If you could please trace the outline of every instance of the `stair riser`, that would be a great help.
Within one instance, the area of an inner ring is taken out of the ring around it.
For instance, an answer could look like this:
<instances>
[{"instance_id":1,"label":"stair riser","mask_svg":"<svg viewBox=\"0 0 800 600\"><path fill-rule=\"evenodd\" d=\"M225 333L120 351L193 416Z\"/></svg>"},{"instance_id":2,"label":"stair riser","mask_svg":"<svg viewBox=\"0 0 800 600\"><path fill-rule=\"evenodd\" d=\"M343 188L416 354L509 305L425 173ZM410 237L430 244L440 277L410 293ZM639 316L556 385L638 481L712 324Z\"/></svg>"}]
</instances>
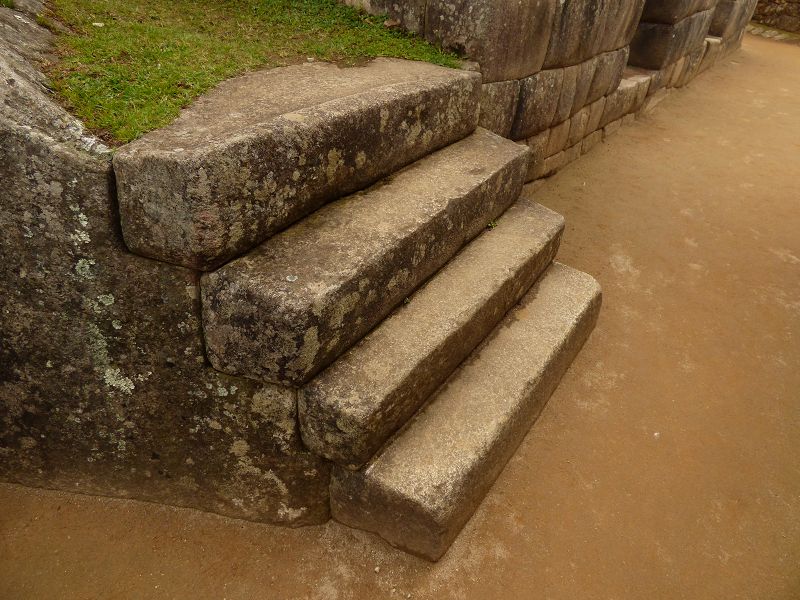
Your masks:
<instances>
[{"instance_id":1,"label":"stair riser","mask_svg":"<svg viewBox=\"0 0 800 600\"><path fill-rule=\"evenodd\" d=\"M287 256L299 235L307 242L318 227L336 225L333 211L349 207L340 203L329 212L320 211L301 224L302 235L293 228L269 241L255 253L202 278L204 320L208 355L214 367L224 372L292 386L303 385L359 340L491 221L504 212L521 192L527 156L515 148L513 158L468 189L457 190L432 214L420 215L424 223L403 221L400 231L362 233L387 241L382 244L364 246L370 250L359 250L359 240L342 239L349 266L347 276L334 284L322 283L322 292L311 282L301 281L295 287L283 280L266 279L256 282L245 272L249 264L257 264L259 269L279 270L278 276L284 277L280 260L270 262L273 255ZM370 200L367 195L358 194L338 202L357 203ZM375 226L393 230L394 223L383 223ZM316 257L308 255L306 261L314 261ZM326 247L321 252L336 251Z\"/></svg>"},{"instance_id":2,"label":"stair riser","mask_svg":"<svg viewBox=\"0 0 800 600\"><path fill-rule=\"evenodd\" d=\"M482 351L493 352L482 345L424 410L387 448L385 452L361 471L352 471L335 466L331 486L331 505L334 518L347 525L377 533L394 546L434 561L442 556L474 512L526 434L595 325L601 302L598 288L587 302L547 356L545 364L529 365L530 372L523 368L525 386L516 386L520 395L506 398L493 422L478 425L487 431L476 436L479 440L465 455L451 456L452 466L437 465L435 475L429 475L419 461L420 443L448 445L454 430L450 424L456 419L464 422L463 427L470 427L469 399L462 396L492 377L492 373L470 373L473 364L481 363ZM487 341L487 345L504 336L504 327L515 327L518 322L537 318L526 315L524 307L536 293L535 289L523 300L521 309L515 309ZM457 379L461 374L470 382L465 389ZM517 357L515 370L525 365L524 359ZM412 476L412 466L422 470ZM442 456L447 456L451 450L442 450ZM495 378L509 375L501 372ZM466 401L467 408L459 408Z\"/></svg>"},{"instance_id":3,"label":"stair riser","mask_svg":"<svg viewBox=\"0 0 800 600\"><path fill-rule=\"evenodd\" d=\"M386 89L343 98L277 117L260 127L213 145L202 155L194 159L134 152L120 154L114 161L124 239L133 252L167 262L208 271L243 253L329 201L365 187L420 158L469 135L477 126L481 79L472 73L455 79L425 86L414 83L397 84Z\"/></svg>"},{"instance_id":4,"label":"stair riser","mask_svg":"<svg viewBox=\"0 0 800 600\"><path fill-rule=\"evenodd\" d=\"M354 357L346 356L347 366L337 370L338 363L321 375L299 392L299 414L304 442L314 452L349 469L357 469L364 465L397 430L408 421L423 403L488 334L534 283L556 256L563 229L562 221L545 232L536 232L547 238L535 252L526 253L513 268L503 264L496 265L497 269L514 269L490 296L481 297L482 303L470 306L470 311L452 317L459 322L410 369L402 373L402 378L388 394L369 397L374 393L380 394L382 390L375 391L376 385L370 386L370 374L355 375L350 369L356 369L360 346L353 349ZM543 225L541 221L531 223L530 215L514 206L502 219L499 226L523 230L526 223L534 227ZM365 403L374 402L374 407L370 413L346 410L347 402L354 395L361 395ZM507 241L525 249L540 241L530 235L509 236ZM421 298L412 297L410 306L398 308L396 315L401 319L403 310L412 314L419 301L425 307L426 288L420 291ZM480 238L463 252L491 251L489 244L481 244L484 238ZM365 352L376 352L385 340L374 343L368 337ZM459 309L458 298L449 298L438 295L439 300ZM497 231L485 234L486 237L502 233ZM472 286L479 287L484 283L477 280ZM460 274L460 279L467 279L467 274ZM484 279L493 276L484 272Z\"/></svg>"}]
</instances>

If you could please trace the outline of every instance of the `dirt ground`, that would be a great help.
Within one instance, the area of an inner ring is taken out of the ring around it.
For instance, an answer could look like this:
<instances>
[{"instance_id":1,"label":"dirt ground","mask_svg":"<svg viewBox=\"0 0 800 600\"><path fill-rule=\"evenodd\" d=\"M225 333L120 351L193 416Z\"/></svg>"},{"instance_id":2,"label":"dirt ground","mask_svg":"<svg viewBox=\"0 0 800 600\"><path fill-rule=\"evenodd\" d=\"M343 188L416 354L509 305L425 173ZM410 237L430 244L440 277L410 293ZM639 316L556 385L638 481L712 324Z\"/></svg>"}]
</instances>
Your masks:
<instances>
[{"instance_id":1,"label":"dirt ground","mask_svg":"<svg viewBox=\"0 0 800 600\"><path fill-rule=\"evenodd\" d=\"M290 530L241 522L189 510L0 485L0 599L347 599L351 598L712 599L800 600L800 47L748 36L743 51L662 102L655 113L635 123L539 188L538 201L566 215L568 226L559 260L595 275L604 287L605 303L598 328L489 496L444 559L435 566L390 548L377 537L330 523L323 527Z\"/></svg>"}]
</instances>

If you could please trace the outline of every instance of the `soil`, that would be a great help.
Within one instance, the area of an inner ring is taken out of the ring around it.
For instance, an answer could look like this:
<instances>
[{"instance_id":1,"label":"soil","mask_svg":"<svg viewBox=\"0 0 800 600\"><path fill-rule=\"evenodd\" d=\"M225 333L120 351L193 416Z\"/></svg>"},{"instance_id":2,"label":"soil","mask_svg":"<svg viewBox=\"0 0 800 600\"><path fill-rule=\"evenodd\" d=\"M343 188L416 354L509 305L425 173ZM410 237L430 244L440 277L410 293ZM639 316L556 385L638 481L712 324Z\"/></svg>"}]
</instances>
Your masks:
<instances>
[{"instance_id":1,"label":"soil","mask_svg":"<svg viewBox=\"0 0 800 600\"><path fill-rule=\"evenodd\" d=\"M595 275L604 288L605 302L598 327L538 421L462 535L439 564L431 564L393 549L374 536L337 525L291 530L228 519L191 510L0 485L0 598L11 600L52 598L331 599L365 598L732 599L800 599L800 182L800 47L748 36L742 51L662 102L654 113L634 123L535 190L539 202L566 215L568 225L559 260Z\"/></svg>"}]
</instances>

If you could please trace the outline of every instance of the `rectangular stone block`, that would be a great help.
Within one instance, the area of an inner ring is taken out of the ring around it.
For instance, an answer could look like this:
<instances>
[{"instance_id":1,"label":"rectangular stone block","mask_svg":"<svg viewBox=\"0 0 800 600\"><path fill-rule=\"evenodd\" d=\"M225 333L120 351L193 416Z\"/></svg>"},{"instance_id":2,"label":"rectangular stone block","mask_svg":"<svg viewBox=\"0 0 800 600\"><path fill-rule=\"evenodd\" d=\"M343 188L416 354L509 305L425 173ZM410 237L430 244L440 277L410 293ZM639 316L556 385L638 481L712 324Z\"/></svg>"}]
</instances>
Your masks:
<instances>
[{"instance_id":1,"label":"rectangular stone block","mask_svg":"<svg viewBox=\"0 0 800 600\"><path fill-rule=\"evenodd\" d=\"M370 188L330 204L271 239L248 254L202 277L203 320L207 353L213 365L220 371L285 385L301 386L357 342L468 242L505 211L519 196L528 165L527 149L481 128L473 135L423 159Z\"/></svg>"},{"instance_id":2,"label":"rectangular stone block","mask_svg":"<svg viewBox=\"0 0 800 600\"><path fill-rule=\"evenodd\" d=\"M718 0L647 0L642 14L641 21L649 23L675 24L687 17L699 12L712 9L716 6Z\"/></svg>"},{"instance_id":3,"label":"rectangular stone block","mask_svg":"<svg viewBox=\"0 0 800 600\"><path fill-rule=\"evenodd\" d=\"M641 22L631 43L630 65L650 69L660 69L669 64L674 62L702 44L705 37L708 33L714 10L707 10L689 16L675 24L648 23Z\"/></svg>"},{"instance_id":4,"label":"rectangular stone block","mask_svg":"<svg viewBox=\"0 0 800 600\"><path fill-rule=\"evenodd\" d=\"M511 131L516 115L520 92L520 80L483 84L482 88L479 126L507 138L511 136Z\"/></svg>"},{"instance_id":5,"label":"rectangular stone block","mask_svg":"<svg viewBox=\"0 0 800 600\"><path fill-rule=\"evenodd\" d=\"M609 94L617 88L620 82L628 60L628 55L629 49L626 47L616 51L603 54L597 57L597 65L595 70L595 74L587 99L587 103L592 103L600 98Z\"/></svg>"},{"instance_id":6,"label":"rectangular stone block","mask_svg":"<svg viewBox=\"0 0 800 600\"><path fill-rule=\"evenodd\" d=\"M554 123L554 119L559 106L564 75L564 69L543 70L522 80L521 85L519 104L515 121L512 130L512 139L525 139L547 129Z\"/></svg>"},{"instance_id":7,"label":"rectangular stone block","mask_svg":"<svg viewBox=\"0 0 800 600\"><path fill-rule=\"evenodd\" d=\"M603 128L603 139L605 140L620 130L622 123L622 119L617 119L616 121L612 121Z\"/></svg>"},{"instance_id":8,"label":"rectangular stone block","mask_svg":"<svg viewBox=\"0 0 800 600\"><path fill-rule=\"evenodd\" d=\"M555 263L493 333L456 372L408 426L367 467L356 472L337 467L331 486L332 514L343 524L378 533L391 544L434 561L441 557L470 518L541 411L569 365L595 325L601 302L600 287L591 277Z\"/></svg>"},{"instance_id":9,"label":"rectangular stone block","mask_svg":"<svg viewBox=\"0 0 800 600\"><path fill-rule=\"evenodd\" d=\"M544 163L547 156L547 149L550 133L550 128L533 136L527 140L527 144L531 151L528 173L526 181L532 181L538 179L543 176L544 170Z\"/></svg>"},{"instance_id":10,"label":"rectangular stone block","mask_svg":"<svg viewBox=\"0 0 800 600\"><path fill-rule=\"evenodd\" d=\"M525 78L542 69L550 40L557 0L534 0L522 2L515 0L427 0L425 36L428 41L456 51L463 56L480 63L484 83Z\"/></svg>"},{"instance_id":11,"label":"rectangular stone block","mask_svg":"<svg viewBox=\"0 0 800 600\"><path fill-rule=\"evenodd\" d=\"M593 132L601 127L600 123L605 109L606 97L603 97L589 105L589 118L587 122L586 131L589 132Z\"/></svg>"},{"instance_id":12,"label":"rectangular stone block","mask_svg":"<svg viewBox=\"0 0 800 600\"><path fill-rule=\"evenodd\" d=\"M570 129L567 144L570 147L580 142L586 135L591 111L590 107L585 107L570 118Z\"/></svg>"},{"instance_id":13,"label":"rectangular stone block","mask_svg":"<svg viewBox=\"0 0 800 600\"><path fill-rule=\"evenodd\" d=\"M565 149L569 137L571 121L567 120L552 128L551 127L546 153L548 157L558 153Z\"/></svg>"},{"instance_id":14,"label":"rectangular stone block","mask_svg":"<svg viewBox=\"0 0 800 600\"><path fill-rule=\"evenodd\" d=\"M581 145L581 153L585 154L595 147L602 141L603 137L602 131L594 131L584 138Z\"/></svg>"}]
</instances>

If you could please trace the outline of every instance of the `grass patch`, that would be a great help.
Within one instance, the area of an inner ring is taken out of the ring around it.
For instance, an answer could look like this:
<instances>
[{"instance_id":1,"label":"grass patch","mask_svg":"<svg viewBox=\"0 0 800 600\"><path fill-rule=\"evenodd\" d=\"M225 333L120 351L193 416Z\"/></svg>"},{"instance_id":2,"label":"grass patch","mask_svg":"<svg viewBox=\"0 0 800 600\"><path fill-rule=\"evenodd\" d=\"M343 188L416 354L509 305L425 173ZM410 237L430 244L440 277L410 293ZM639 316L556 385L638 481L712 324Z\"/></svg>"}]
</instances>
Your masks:
<instances>
[{"instance_id":1,"label":"grass patch","mask_svg":"<svg viewBox=\"0 0 800 600\"><path fill-rule=\"evenodd\" d=\"M14 4L13 0L0 0L0 7L13 8L14 8Z\"/></svg>"},{"instance_id":2,"label":"grass patch","mask_svg":"<svg viewBox=\"0 0 800 600\"><path fill-rule=\"evenodd\" d=\"M331 0L100 0L50 0L47 17L56 19L69 30L58 35L60 61L48 71L55 90L87 127L113 143L128 142L153 129L169 124L190 101L226 78L264 66L280 66L312 58L350 64L380 56L398 57L456 67L459 59L401 31L383 27L384 18L371 16Z\"/></svg>"}]
</instances>

